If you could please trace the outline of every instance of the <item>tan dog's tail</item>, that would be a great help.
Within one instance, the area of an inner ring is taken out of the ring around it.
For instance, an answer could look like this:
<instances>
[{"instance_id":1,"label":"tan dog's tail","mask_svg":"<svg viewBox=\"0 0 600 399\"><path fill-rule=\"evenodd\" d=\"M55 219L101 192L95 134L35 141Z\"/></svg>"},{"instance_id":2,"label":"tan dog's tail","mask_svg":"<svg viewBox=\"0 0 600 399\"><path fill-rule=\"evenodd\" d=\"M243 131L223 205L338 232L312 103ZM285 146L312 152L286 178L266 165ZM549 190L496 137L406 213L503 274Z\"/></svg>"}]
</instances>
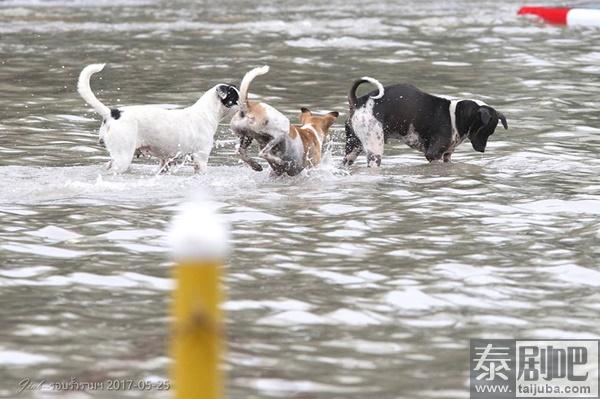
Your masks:
<instances>
[{"instance_id":1,"label":"tan dog's tail","mask_svg":"<svg viewBox=\"0 0 600 399\"><path fill-rule=\"evenodd\" d=\"M244 76L240 85L240 104L243 110L247 109L248 105L248 90L251 83L256 77L262 75L266 74L269 70L269 66L262 66L264 67L255 68L248 72Z\"/></svg>"},{"instance_id":2,"label":"tan dog's tail","mask_svg":"<svg viewBox=\"0 0 600 399\"><path fill-rule=\"evenodd\" d=\"M99 114L106 120L111 114L111 110L97 99L97 98L92 91L90 85L90 80L92 75L103 70L105 64L91 64L84 68L80 74L78 82L78 91L82 98Z\"/></svg>"},{"instance_id":3,"label":"tan dog's tail","mask_svg":"<svg viewBox=\"0 0 600 399\"><path fill-rule=\"evenodd\" d=\"M356 107L357 102L356 91L359 86L363 83L370 83L376 86L379 92L377 95L370 97L374 99L379 99L383 97L384 93L384 88L382 84L377 80L373 78L369 77L363 77L355 81L352 86L349 92L348 97L350 111L353 111Z\"/></svg>"}]
</instances>

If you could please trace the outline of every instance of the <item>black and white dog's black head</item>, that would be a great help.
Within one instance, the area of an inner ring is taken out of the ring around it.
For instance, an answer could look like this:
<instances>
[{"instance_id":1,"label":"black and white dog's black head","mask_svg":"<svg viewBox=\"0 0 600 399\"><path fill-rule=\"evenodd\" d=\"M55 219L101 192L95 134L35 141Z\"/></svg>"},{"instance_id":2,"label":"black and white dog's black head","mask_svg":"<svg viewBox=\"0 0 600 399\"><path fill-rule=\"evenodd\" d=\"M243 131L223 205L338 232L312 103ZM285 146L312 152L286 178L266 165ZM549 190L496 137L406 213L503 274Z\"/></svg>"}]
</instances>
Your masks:
<instances>
[{"instance_id":1,"label":"black and white dog's black head","mask_svg":"<svg viewBox=\"0 0 600 399\"><path fill-rule=\"evenodd\" d=\"M467 134L474 149L479 152L485 152L488 139L494 132L500 120L505 129L508 129L507 121L504 115L493 108L479 101L467 100L459 101L456 107L456 121L459 132Z\"/></svg>"},{"instance_id":2,"label":"black and white dog's black head","mask_svg":"<svg viewBox=\"0 0 600 399\"><path fill-rule=\"evenodd\" d=\"M225 84L221 84L217 86L216 91L222 103L226 108L230 108L234 106L239 105L239 99L240 97L238 89L233 85Z\"/></svg>"}]
</instances>

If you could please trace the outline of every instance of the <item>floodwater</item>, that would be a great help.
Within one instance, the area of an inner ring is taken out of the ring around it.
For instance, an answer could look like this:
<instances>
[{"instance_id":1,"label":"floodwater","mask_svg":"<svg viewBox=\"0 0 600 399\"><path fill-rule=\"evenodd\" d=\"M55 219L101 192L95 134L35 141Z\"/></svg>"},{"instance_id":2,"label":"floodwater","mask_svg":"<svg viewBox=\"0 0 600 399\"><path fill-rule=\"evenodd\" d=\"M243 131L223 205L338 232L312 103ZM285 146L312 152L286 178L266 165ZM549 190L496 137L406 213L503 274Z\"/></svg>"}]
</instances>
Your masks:
<instances>
[{"instance_id":1,"label":"floodwater","mask_svg":"<svg viewBox=\"0 0 600 399\"><path fill-rule=\"evenodd\" d=\"M552 27L515 16L521 1L327 1L211 2L135 0L85 1L0 1L0 395L5 397L166 398L166 391L100 391L84 394L16 390L25 377L35 382L130 380L162 381L168 378L168 314L171 261L162 235L177 207L199 189L210 194L232 226L235 247L227 265L227 385L230 398L466 398L468 394L468 338L579 338L600 336L600 176L600 31ZM268 63L272 72L254 81L253 93L296 120L300 107L346 113L346 93L353 79L367 74L387 83L410 82L429 92L483 100L505 113L511 129L498 129L483 156L465 142L453 156L454 164L428 164L422 155L398 142L387 144L381 170L367 169L363 156L349 171L338 168L343 150L343 114L333 129L323 167L294 178L272 180L267 169L259 174L240 164L234 154L236 141L224 122L206 174L195 177L187 166L169 175L156 176L157 164L139 159L128 173L114 177L103 169L108 155L96 141L100 120L75 92L76 77L85 64L105 61L108 67L91 83L100 98L110 106L147 103L187 106L217 82L238 82L249 68Z\"/></svg>"}]
</instances>

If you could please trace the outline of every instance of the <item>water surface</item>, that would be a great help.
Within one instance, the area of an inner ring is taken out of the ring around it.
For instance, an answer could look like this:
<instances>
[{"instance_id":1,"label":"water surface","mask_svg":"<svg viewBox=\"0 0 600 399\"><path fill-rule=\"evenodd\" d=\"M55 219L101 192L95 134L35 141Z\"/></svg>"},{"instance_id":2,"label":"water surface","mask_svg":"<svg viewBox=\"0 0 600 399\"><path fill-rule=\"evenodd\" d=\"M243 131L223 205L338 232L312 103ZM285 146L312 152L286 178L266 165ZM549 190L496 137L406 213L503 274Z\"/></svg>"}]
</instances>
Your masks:
<instances>
[{"instance_id":1,"label":"water surface","mask_svg":"<svg viewBox=\"0 0 600 399\"><path fill-rule=\"evenodd\" d=\"M231 398L466 398L468 394L467 345L469 337L524 338L578 338L599 336L600 236L600 31L562 29L515 17L520 1L375 2L363 1L194 2L188 1L8 1L0 5L0 395L14 398L20 379L99 381L116 378L157 381L168 378L168 314L171 266L162 233L178 205L199 189L211 194L233 227L234 249L227 266L228 391ZM194 176L190 167L158 177L156 163L140 160L124 175L112 176L103 169L108 157L97 141L99 119L75 92L76 79L84 64L106 61L107 67L92 84L99 97L110 106L150 103L184 106L193 103L203 91L219 82L238 82L249 68L269 63L272 72L254 82L253 93L296 120L302 105L317 111L346 111L346 93L353 79L368 74L387 84L408 81L429 92L484 100L507 115L510 130L497 129L484 156L463 143L451 164L428 164L422 155L396 141L387 146L381 170L369 170L363 157L350 171L338 168L343 152L343 114L334 128L323 167L294 178L273 180L240 164L234 154L236 139L223 124L206 175ZM169 397L167 393L157 391L95 392L93 397ZM21 398L65 397L60 393L24 392Z\"/></svg>"}]
</instances>

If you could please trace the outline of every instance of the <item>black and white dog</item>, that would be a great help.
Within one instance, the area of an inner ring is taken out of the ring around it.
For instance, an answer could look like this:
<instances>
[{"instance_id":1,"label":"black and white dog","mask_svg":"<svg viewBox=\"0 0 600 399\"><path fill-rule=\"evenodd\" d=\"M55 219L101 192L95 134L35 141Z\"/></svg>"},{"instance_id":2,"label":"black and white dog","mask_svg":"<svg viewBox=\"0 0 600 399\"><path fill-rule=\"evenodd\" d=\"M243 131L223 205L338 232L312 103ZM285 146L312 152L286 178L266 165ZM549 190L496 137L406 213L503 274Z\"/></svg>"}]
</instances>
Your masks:
<instances>
[{"instance_id":1,"label":"black and white dog","mask_svg":"<svg viewBox=\"0 0 600 399\"><path fill-rule=\"evenodd\" d=\"M348 96L349 106L349 116L346 122L346 137L344 165L352 165L361 151L366 150L368 166L380 166L384 144L390 138L397 138L403 140L405 144L424 153L426 158L430 162L443 159L444 162L449 162L456 147L468 138L476 151L484 152L489 136L493 134L500 120L505 129L509 128L504 115L481 101L449 99L424 93L412 85L400 84L384 87L378 80L368 77L364 77L353 83ZM377 90L357 99L355 90L366 81L376 86Z\"/></svg>"},{"instance_id":2,"label":"black and white dog","mask_svg":"<svg viewBox=\"0 0 600 399\"><path fill-rule=\"evenodd\" d=\"M104 68L104 64L93 64L83 68L78 81L78 90L83 99L103 118L99 133L99 141L104 144L110 155L109 170L120 174L128 169L135 154L151 155L161 159L160 171L164 171L175 159L190 155L196 173L206 170L208 159L213 146L213 139L219 123L231 108L237 108L240 94L235 86L224 84L217 84L206 92L202 97L189 107L180 109L168 109L153 105L143 105L114 108L109 108L97 99L90 87L90 77Z\"/></svg>"}]
</instances>

